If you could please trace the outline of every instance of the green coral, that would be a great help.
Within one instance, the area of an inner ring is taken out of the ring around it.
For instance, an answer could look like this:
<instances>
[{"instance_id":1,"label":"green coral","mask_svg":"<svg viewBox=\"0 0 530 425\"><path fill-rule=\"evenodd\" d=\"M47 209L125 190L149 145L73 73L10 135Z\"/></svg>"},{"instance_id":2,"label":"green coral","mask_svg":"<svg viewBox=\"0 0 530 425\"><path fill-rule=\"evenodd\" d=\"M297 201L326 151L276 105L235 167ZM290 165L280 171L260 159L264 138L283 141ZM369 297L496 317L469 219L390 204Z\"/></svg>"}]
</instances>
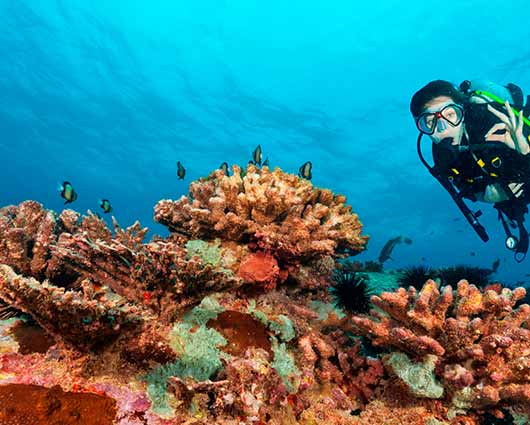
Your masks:
<instances>
[{"instance_id":1,"label":"green coral","mask_svg":"<svg viewBox=\"0 0 530 425\"><path fill-rule=\"evenodd\" d=\"M217 315L225 310L219 303L216 298L216 294L204 297L199 305L195 307L189 312L185 315L184 320L186 322L199 325L205 325L208 321L217 317Z\"/></svg>"},{"instance_id":2,"label":"green coral","mask_svg":"<svg viewBox=\"0 0 530 425\"><path fill-rule=\"evenodd\" d=\"M228 276L234 276L233 271L227 268L233 261L233 257L230 252L230 250L225 250L219 246L220 242L218 238L213 242L209 242L201 240L191 240L186 243L187 254L185 259L189 260L195 256L199 257L204 265L209 265L215 268L217 272L221 272Z\"/></svg>"},{"instance_id":3,"label":"green coral","mask_svg":"<svg viewBox=\"0 0 530 425\"><path fill-rule=\"evenodd\" d=\"M247 309L247 313L251 315L262 323L266 326L273 332L283 341L289 341L295 337L296 333L293 325L291 320L287 316L283 315L278 315L277 320L273 320L269 319L267 315L263 312L256 309L256 303L253 299L249 301L249 305Z\"/></svg>"},{"instance_id":4,"label":"green coral","mask_svg":"<svg viewBox=\"0 0 530 425\"><path fill-rule=\"evenodd\" d=\"M198 381L202 381L212 378L222 367L221 359L229 359L228 355L218 349L228 343L223 336L213 329L209 329L205 325L208 321L224 310L212 295L203 299L200 305L195 307L184 319L184 321L175 325L170 334L170 344L179 357L177 361L159 366L143 378L147 384L147 392L152 404L152 411L164 417L171 417L174 413L172 406L175 402L174 397L166 392L167 379L172 376L177 376L181 378L192 378Z\"/></svg>"},{"instance_id":5,"label":"green coral","mask_svg":"<svg viewBox=\"0 0 530 425\"><path fill-rule=\"evenodd\" d=\"M178 366L177 375L182 378L191 377L198 381L203 381L212 377L222 367L221 358L221 353L217 347L227 345L226 339L214 329L210 329L204 326L200 326L195 329L193 325L188 323L180 323L175 325L170 334L170 344L180 358L174 363Z\"/></svg>"},{"instance_id":6,"label":"green coral","mask_svg":"<svg viewBox=\"0 0 530 425\"><path fill-rule=\"evenodd\" d=\"M470 387L466 387L459 390L454 393L451 402L451 406L448 411L447 415L450 420L454 419L457 415L465 415L468 409L472 408L472 402L476 396L472 388Z\"/></svg>"},{"instance_id":7,"label":"green coral","mask_svg":"<svg viewBox=\"0 0 530 425\"><path fill-rule=\"evenodd\" d=\"M411 393L418 397L423 397L437 399L442 397L444 390L443 386L438 382L434 374L435 364L437 357L433 355L425 355L423 363L418 363L411 360L406 354L399 352L395 352L385 359L385 364L391 367L395 374L408 386Z\"/></svg>"},{"instance_id":8,"label":"green coral","mask_svg":"<svg viewBox=\"0 0 530 425\"><path fill-rule=\"evenodd\" d=\"M529 423L530 423L530 421L527 415L521 413L517 413L512 411L511 413L513 417L513 421L514 425L525 425Z\"/></svg>"},{"instance_id":9,"label":"green coral","mask_svg":"<svg viewBox=\"0 0 530 425\"><path fill-rule=\"evenodd\" d=\"M156 368L142 379L146 381L147 387L147 394L152 403L151 410L162 417L170 417L175 413L171 406L175 401L174 396L166 391L166 386L168 378L177 374L175 370L176 366L174 362L168 364L159 366Z\"/></svg>"},{"instance_id":10,"label":"green coral","mask_svg":"<svg viewBox=\"0 0 530 425\"><path fill-rule=\"evenodd\" d=\"M269 324L268 323L268 318L266 314L256 309L256 302L254 299L250 299L248 303L247 312L249 314L256 318L258 320L265 325Z\"/></svg>"},{"instance_id":11,"label":"green coral","mask_svg":"<svg viewBox=\"0 0 530 425\"><path fill-rule=\"evenodd\" d=\"M205 264L210 264L214 266L218 266L221 262L222 258L222 252L219 246L219 241L217 238L212 245L206 241L200 240L191 240L186 243L187 255L186 259L188 260L195 256L200 257Z\"/></svg>"},{"instance_id":12,"label":"green coral","mask_svg":"<svg viewBox=\"0 0 530 425\"><path fill-rule=\"evenodd\" d=\"M282 379L288 391L292 393L297 391L294 381L300 374L300 372L296 366L293 356L287 350L285 343L278 344L276 338L273 339L272 349L274 353L274 358L271 365L277 372Z\"/></svg>"},{"instance_id":13,"label":"green coral","mask_svg":"<svg viewBox=\"0 0 530 425\"><path fill-rule=\"evenodd\" d=\"M317 300L313 300L315 301L311 301L311 308L320 315L318 320L322 321L326 320L331 313L335 313L340 320L346 316L342 310L334 305L329 303L324 302Z\"/></svg>"},{"instance_id":14,"label":"green coral","mask_svg":"<svg viewBox=\"0 0 530 425\"><path fill-rule=\"evenodd\" d=\"M289 341L293 339L296 335L293 325L291 321L287 316L283 315L279 315L278 318L281 322L281 323L274 321L270 321L268 325L269 329L279 336L280 339L284 341Z\"/></svg>"}]
</instances>

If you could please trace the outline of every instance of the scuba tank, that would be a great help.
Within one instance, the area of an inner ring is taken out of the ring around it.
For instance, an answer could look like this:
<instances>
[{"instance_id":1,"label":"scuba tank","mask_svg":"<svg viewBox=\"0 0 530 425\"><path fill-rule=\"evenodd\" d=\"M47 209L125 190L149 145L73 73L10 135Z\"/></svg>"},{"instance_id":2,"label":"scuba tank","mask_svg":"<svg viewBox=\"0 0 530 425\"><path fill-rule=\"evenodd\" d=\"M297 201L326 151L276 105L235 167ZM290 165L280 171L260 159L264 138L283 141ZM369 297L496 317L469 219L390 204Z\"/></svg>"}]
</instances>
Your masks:
<instances>
[{"instance_id":1,"label":"scuba tank","mask_svg":"<svg viewBox=\"0 0 530 425\"><path fill-rule=\"evenodd\" d=\"M504 101L508 100L510 104L520 110L522 106L522 90L520 96L521 98L517 105L514 102L514 98L508 86L504 86L485 80L480 80L472 81L466 80L460 84L459 89L468 95L470 103L490 103L496 100L487 95L493 95L497 98L501 99ZM514 87L513 83L510 87ZM520 90L516 85L516 86Z\"/></svg>"},{"instance_id":2,"label":"scuba tank","mask_svg":"<svg viewBox=\"0 0 530 425\"><path fill-rule=\"evenodd\" d=\"M423 134L419 133L417 143L417 149L420 159L432 175L438 180L451 196L469 223L484 242L489 240L486 230L478 221L482 211L472 212L463 200L464 196L473 199L472 191L477 187L496 183L501 185L511 199L494 204L506 235L505 246L514 252L514 257L517 262L523 261L529 246L529 237L524 225L524 215L528 210L526 205L530 200L530 196L525 193L520 199L516 198L508 187L508 183L525 181L530 186L530 160L502 143L496 142L475 143L449 147L454 152L438 153L447 158L454 159L471 155L476 179L466 179L471 182L465 189L457 189L452 178L463 178L455 168L451 168L456 174L450 175L438 165L433 151L435 165L431 167L422 156L420 143ZM466 108L468 112L478 108L483 110L489 105L503 111L505 101L509 102L515 115L519 114L519 110L523 110L525 124L523 133L527 136L530 132L530 122L526 117L530 111L530 96L528 96L526 105L523 109L523 92L518 86L511 84L504 86L490 82L478 80L473 82L466 80L460 84L460 90L466 95L468 104ZM470 134L484 134L484 130L490 128L492 124L472 116L465 128L470 130ZM520 230L518 238L511 232L510 228Z\"/></svg>"},{"instance_id":3,"label":"scuba tank","mask_svg":"<svg viewBox=\"0 0 530 425\"><path fill-rule=\"evenodd\" d=\"M530 132L530 121L528 118L530 115L530 95L526 95L526 104L524 104L524 95L522 89L513 83L509 83L505 86L484 80L480 80L473 82L466 80L460 84L459 89L467 96L470 103L479 104L496 104L504 106L505 101L509 101L512 111L517 115L521 109L523 113L523 120L526 125L525 129Z\"/></svg>"}]
</instances>

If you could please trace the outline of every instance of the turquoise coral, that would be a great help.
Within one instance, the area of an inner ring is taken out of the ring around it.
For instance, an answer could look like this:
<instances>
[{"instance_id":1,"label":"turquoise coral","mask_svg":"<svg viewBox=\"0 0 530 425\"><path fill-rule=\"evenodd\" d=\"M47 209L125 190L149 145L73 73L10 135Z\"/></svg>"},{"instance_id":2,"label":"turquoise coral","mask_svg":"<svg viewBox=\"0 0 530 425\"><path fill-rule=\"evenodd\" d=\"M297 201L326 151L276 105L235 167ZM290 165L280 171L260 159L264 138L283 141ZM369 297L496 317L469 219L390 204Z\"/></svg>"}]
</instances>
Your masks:
<instances>
[{"instance_id":1,"label":"turquoise coral","mask_svg":"<svg viewBox=\"0 0 530 425\"><path fill-rule=\"evenodd\" d=\"M206 325L207 322L212 319L215 319L219 313L225 311L225 308L220 305L214 294L211 295L204 298L203 299L200 304L196 306L189 312L183 317L186 322L202 325Z\"/></svg>"},{"instance_id":2,"label":"turquoise coral","mask_svg":"<svg viewBox=\"0 0 530 425\"><path fill-rule=\"evenodd\" d=\"M202 325L195 329L196 325L188 323L180 323L175 325L170 335L170 344L179 357L177 361L157 367L145 377L148 394L153 404L152 410L160 415L167 416L174 413L169 404L170 396L166 390L168 379L173 376L181 378L192 378L198 381L204 381L209 379L219 371L222 367L221 359L223 355L219 350L220 346L226 345L227 341L217 332Z\"/></svg>"},{"instance_id":3,"label":"turquoise coral","mask_svg":"<svg viewBox=\"0 0 530 425\"><path fill-rule=\"evenodd\" d=\"M289 341L296 337L296 332L293 325L292 321L286 316L281 314L276 316L273 318L269 318L269 316L263 312L256 309L256 304L255 300L250 300L247 312L269 328L280 340L288 342Z\"/></svg>"}]
</instances>

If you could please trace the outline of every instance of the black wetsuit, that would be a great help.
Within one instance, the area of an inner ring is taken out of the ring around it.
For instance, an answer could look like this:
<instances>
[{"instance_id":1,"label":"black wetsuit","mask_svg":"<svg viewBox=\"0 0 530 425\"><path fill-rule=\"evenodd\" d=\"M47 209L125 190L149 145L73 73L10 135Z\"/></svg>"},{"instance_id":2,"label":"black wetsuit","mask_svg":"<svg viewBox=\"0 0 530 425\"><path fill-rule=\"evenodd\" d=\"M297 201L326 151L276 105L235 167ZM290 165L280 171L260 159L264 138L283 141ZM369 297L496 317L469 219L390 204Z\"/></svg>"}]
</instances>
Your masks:
<instances>
[{"instance_id":1,"label":"black wetsuit","mask_svg":"<svg viewBox=\"0 0 530 425\"><path fill-rule=\"evenodd\" d=\"M525 214L529 211L527 206L530 202L530 154L524 156L502 142L485 140L486 135L494 125L502 122L488 110L488 104L467 103L464 108L464 123L467 134L458 146L451 145L451 140L447 139L433 145L433 157L435 165L430 170L451 195L469 222L484 242L488 240L487 233L477 220L480 214L471 212L461 198L467 198L473 201L478 200L475 194L484 193L486 186L493 184L499 185L510 199L495 203L494 208L498 210L498 216L502 223L506 236L506 246L513 251L517 262L524 260L529 246L529 235L524 226ZM515 196L507 186L511 183L523 183L522 192ZM523 131L524 138L529 141L530 127L524 124ZM503 105L490 103L495 108L505 114ZM513 235L516 227L518 231L517 236ZM522 105L515 105L516 109L520 109ZM523 111L530 109L526 105ZM502 128L498 133L505 132Z\"/></svg>"},{"instance_id":2,"label":"black wetsuit","mask_svg":"<svg viewBox=\"0 0 530 425\"><path fill-rule=\"evenodd\" d=\"M464 116L464 122L468 138L464 135L460 147L451 145L450 140L443 141L438 144L433 144L433 158L437 169L457 187L463 197L476 201L475 193L483 193L488 184L499 184L504 188L510 183L524 182L528 186L524 191L521 199L526 205L530 200L530 154L525 156L501 142L492 141L486 143L485 136L495 124L502 122L496 116L487 109L487 104L480 104L470 103L465 107ZM504 113L504 106L497 104L489 104L500 111ZM526 138L530 132L530 128L525 125L522 131ZM500 134L507 130L498 130ZM482 168L479 164L483 164Z\"/></svg>"}]
</instances>

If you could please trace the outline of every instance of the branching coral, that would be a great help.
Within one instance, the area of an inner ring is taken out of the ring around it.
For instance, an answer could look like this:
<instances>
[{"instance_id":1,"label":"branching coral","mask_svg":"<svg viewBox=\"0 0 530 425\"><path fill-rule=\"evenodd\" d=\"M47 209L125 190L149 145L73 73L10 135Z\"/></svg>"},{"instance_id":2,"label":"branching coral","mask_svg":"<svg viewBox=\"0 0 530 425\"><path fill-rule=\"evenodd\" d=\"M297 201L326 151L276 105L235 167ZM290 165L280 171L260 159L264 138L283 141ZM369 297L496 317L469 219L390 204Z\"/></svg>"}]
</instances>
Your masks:
<instances>
[{"instance_id":1,"label":"branching coral","mask_svg":"<svg viewBox=\"0 0 530 425\"><path fill-rule=\"evenodd\" d=\"M177 201L161 200L155 208L155 220L167 226L171 230L194 238L209 239L217 237L244 243L253 242L263 251L273 251L279 261L288 261L294 259L309 259L327 255L339 255L358 252L364 249L368 238L361 235L361 224L357 217L345 203L345 198L326 189L317 189L308 181L276 169L272 172L266 167L261 169L249 164L244 177L239 166L233 166L233 176L227 176L220 170L213 171L208 177L192 183L190 187L190 197L184 196Z\"/></svg>"},{"instance_id":2,"label":"branching coral","mask_svg":"<svg viewBox=\"0 0 530 425\"><path fill-rule=\"evenodd\" d=\"M352 320L358 331L372 339L376 345L391 347L410 355L418 361L426 355L435 356L435 375L440 380L456 412L472 408L478 409L495 407L502 402L519 402L530 403L530 332L528 328L530 317L530 306L524 305L514 309L515 304L526 294L523 288L512 290L504 289L499 292L492 290L481 291L464 280L460 281L456 290L447 285L440 293L435 282L429 279L419 293L413 288L407 290L400 288L395 292L372 297L373 304L381 310L373 310L370 317L355 316Z\"/></svg>"},{"instance_id":3,"label":"branching coral","mask_svg":"<svg viewBox=\"0 0 530 425\"><path fill-rule=\"evenodd\" d=\"M0 263L11 265L17 272L43 278L49 255L49 245L55 241L57 236L55 232L56 224L55 215L50 211L44 210L40 204L34 201L22 202L18 207L12 206L0 209Z\"/></svg>"},{"instance_id":4,"label":"branching coral","mask_svg":"<svg viewBox=\"0 0 530 425\"><path fill-rule=\"evenodd\" d=\"M170 321L179 309L198 301L207 293L229 289L232 290L240 286L243 282L229 271L220 266L207 263L197 256L187 259L187 250L177 242L161 240L139 245L134 249L129 248L118 240L112 240L107 243L101 240L92 241L84 234L72 235L65 233L60 236L57 244L51 249L54 256L50 268L72 269L81 278L88 278L97 286L107 286L113 291L129 301L147 306L165 321Z\"/></svg>"}]
</instances>

